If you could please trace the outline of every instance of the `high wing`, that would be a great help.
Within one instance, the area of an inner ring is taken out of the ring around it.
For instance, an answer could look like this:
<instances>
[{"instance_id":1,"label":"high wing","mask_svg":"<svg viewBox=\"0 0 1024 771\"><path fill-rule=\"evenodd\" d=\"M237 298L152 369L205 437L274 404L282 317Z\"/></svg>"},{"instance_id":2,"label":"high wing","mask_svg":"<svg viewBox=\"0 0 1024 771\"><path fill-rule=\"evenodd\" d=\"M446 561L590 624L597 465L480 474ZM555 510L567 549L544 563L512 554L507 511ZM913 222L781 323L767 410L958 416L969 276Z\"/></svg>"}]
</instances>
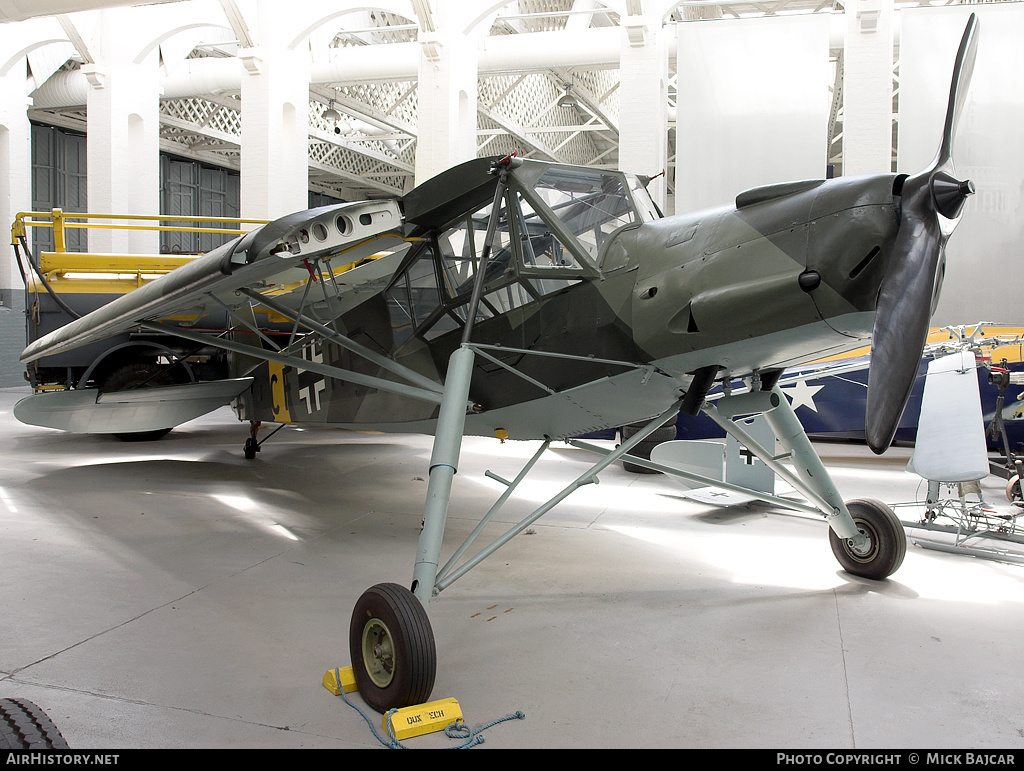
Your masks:
<instances>
[{"instance_id":1,"label":"high wing","mask_svg":"<svg viewBox=\"0 0 1024 771\"><path fill-rule=\"evenodd\" d=\"M319 264L329 281L336 275L340 257L346 266L354 266L380 252L391 251L391 259L373 260L347 271L345 295L352 296L368 284L385 278L396 262L395 249L405 243L401 230L401 215L396 200L350 203L318 208L282 217L228 243L28 345L20 358L25 363L111 337L144 323L174 316L201 317L206 309L238 306L237 292L242 289L265 290L281 297L303 288L310 272Z\"/></svg>"},{"instance_id":2,"label":"high wing","mask_svg":"<svg viewBox=\"0 0 1024 771\"><path fill-rule=\"evenodd\" d=\"M136 329L165 333L228 350L243 363L269 361L313 371L330 377L437 403L440 384L338 333L334 320L387 285L413 239L403 235L402 215L397 200L351 202L287 215L250 232L29 344L20 358L27 363ZM205 383L141 388L129 398L117 398L85 388L58 394L40 394L21 401L15 410L20 420L29 424L89 433L129 433L171 427L227 403L253 383L252 378L238 378L234 388ZM300 359L296 352L309 329L372 362L388 379ZM229 315L233 332L196 328L196 322L218 311Z\"/></svg>"}]
</instances>

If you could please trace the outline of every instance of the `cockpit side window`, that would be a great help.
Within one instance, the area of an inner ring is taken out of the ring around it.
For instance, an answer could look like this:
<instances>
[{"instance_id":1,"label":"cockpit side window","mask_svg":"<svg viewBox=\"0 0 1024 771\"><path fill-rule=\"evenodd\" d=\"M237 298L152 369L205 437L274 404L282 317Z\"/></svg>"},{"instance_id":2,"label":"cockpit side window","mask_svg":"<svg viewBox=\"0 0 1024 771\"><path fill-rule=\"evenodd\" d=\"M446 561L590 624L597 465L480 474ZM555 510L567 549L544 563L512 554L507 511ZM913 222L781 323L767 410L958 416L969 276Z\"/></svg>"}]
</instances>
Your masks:
<instances>
[{"instance_id":1,"label":"cockpit side window","mask_svg":"<svg viewBox=\"0 0 1024 771\"><path fill-rule=\"evenodd\" d=\"M524 197L521 193L516 193L516 200L518 229L522 246L524 270L541 269L548 271L553 268L579 272L580 266L575 256L551 230L547 224Z\"/></svg>"},{"instance_id":2,"label":"cockpit side window","mask_svg":"<svg viewBox=\"0 0 1024 771\"><path fill-rule=\"evenodd\" d=\"M533 191L551 210L596 264L604 241L614 232L625 225L640 221L634 207L622 173L576 168L562 168L557 166L546 170L534 185Z\"/></svg>"},{"instance_id":3,"label":"cockpit side window","mask_svg":"<svg viewBox=\"0 0 1024 771\"><path fill-rule=\"evenodd\" d=\"M434 257L435 253L433 243L428 240L421 244L413 257L386 292L386 298L391 319L392 331L396 345L402 344L415 330L423 327L427 321L434 321L433 314L442 306L442 299L439 291Z\"/></svg>"},{"instance_id":4,"label":"cockpit side window","mask_svg":"<svg viewBox=\"0 0 1024 771\"><path fill-rule=\"evenodd\" d=\"M464 325L480 262L494 203L490 202L478 210L466 214L425 236L417 251L389 287L387 294L395 340L403 341L413 334L427 341ZM506 192L498 210L492 244L484 274L484 290L477 313L480 320L508 313L579 282L588 270L581 265L579 244L568 245L565 227L551 227L556 224L548 210L536 211L529 198L513 184ZM632 223L634 215L622 177L597 174L588 182L611 189L583 200L574 194L560 198L563 215L568 215L584 238L592 236L597 249L605 236L619 226L616 218Z\"/></svg>"},{"instance_id":5,"label":"cockpit side window","mask_svg":"<svg viewBox=\"0 0 1024 771\"><path fill-rule=\"evenodd\" d=\"M439 255L446 297L457 303L466 300L472 291L490 217L492 204L487 206L456 221L438 235ZM510 272L512 260L512 239L505 205L499 211L485 280L489 283Z\"/></svg>"}]
</instances>

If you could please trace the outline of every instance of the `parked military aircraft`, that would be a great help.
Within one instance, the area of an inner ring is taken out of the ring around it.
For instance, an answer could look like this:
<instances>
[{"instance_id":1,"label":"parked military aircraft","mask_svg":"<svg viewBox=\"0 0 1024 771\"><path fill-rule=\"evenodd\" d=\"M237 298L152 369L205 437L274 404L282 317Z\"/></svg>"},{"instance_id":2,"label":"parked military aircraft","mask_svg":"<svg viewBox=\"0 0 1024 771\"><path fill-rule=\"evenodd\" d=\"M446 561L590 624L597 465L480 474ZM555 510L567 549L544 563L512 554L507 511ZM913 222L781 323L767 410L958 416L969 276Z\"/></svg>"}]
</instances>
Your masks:
<instances>
[{"instance_id":1,"label":"parked military aircraft","mask_svg":"<svg viewBox=\"0 0 1024 771\"><path fill-rule=\"evenodd\" d=\"M972 15L957 55L939 150L932 165L916 175L894 174L786 183L744 191L727 207L664 218L646 193L644 178L616 171L552 164L510 157L473 160L445 172L396 200L348 203L305 211L273 221L34 342L21 357L26 362L133 329L174 335L231 353L238 416L253 426L246 454L259 450L256 429L261 422L308 423L434 433L427 499L411 587L380 583L358 598L350 627L350 650L359 689L366 702L379 710L426 701L435 677L435 648L427 612L430 599L623 455L642 465L629 451L680 412L705 412L807 498L807 504L759 496L824 516L835 556L849 573L882 580L901 566L907 544L900 522L884 503L861 500L844 503L776 382L784 368L873 343L866 422L868 443L876 453L887 449L913 384L943 272L944 246L973 187L953 176L951 145L975 58L977 22ZM27 421L85 431L141 431L165 428L179 419L177 404L226 386L220 382L103 394L85 389L28 397L15 413ZM541 447L446 565L439 562L449 496L464 433L541 441ZM576 447L595 448L571 436L645 420L647 424L541 507L470 559L468 547L554 439L569 439ZM763 413L786 453L763 447L731 418ZM196 328L193 321L225 308L234 322L224 334ZM744 378L749 390L712 401L705 399L716 382Z\"/></svg>"}]
</instances>

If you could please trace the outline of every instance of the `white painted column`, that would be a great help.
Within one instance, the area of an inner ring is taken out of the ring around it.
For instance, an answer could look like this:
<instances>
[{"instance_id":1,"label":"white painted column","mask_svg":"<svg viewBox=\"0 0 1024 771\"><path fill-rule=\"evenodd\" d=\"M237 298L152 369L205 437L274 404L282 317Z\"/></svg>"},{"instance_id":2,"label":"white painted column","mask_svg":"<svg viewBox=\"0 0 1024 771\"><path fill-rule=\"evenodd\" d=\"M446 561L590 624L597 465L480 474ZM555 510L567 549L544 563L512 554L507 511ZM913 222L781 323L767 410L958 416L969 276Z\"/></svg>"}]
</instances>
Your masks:
<instances>
[{"instance_id":1,"label":"white painted column","mask_svg":"<svg viewBox=\"0 0 1024 771\"><path fill-rule=\"evenodd\" d=\"M71 47L44 43L62 37L58 25L52 20L0 24L0 69L0 225L3 229L3 245L0 249L0 386L25 386L25 368L18 359L25 344L26 325L24 284L17 268L9 234L15 214L32 209L31 153L31 129L26 110L31 104L30 92L50 73L55 61L65 61ZM27 74L26 57L32 64L32 79Z\"/></svg>"},{"instance_id":2,"label":"white painted column","mask_svg":"<svg viewBox=\"0 0 1024 771\"><path fill-rule=\"evenodd\" d=\"M289 47L286 32L294 27L289 4L275 0L261 0L258 5L257 23L259 44L255 47L238 51L245 68L241 85L242 102L241 121L241 216L251 218L274 218L308 208L309 56L304 39L294 49Z\"/></svg>"},{"instance_id":3,"label":"white painted column","mask_svg":"<svg viewBox=\"0 0 1024 771\"><path fill-rule=\"evenodd\" d=\"M88 199L90 213L159 215L159 74L157 49L143 50L148 38L130 9L109 9L101 12L95 62L82 68L91 86L88 95ZM88 244L91 252L154 254L159 251L159 234L155 231L122 231L97 229L89 231Z\"/></svg>"},{"instance_id":4,"label":"white painted column","mask_svg":"<svg viewBox=\"0 0 1024 771\"><path fill-rule=\"evenodd\" d=\"M11 307L15 292L19 294L18 305L21 304L20 294L24 288L14 261L14 253L7 235L17 213L31 209L31 130L26 111L31 102L27 90L25 57L12 62L10 68L0 74L0 225L4 234L3 256L0 260L0 306L7 308Z\"/></svg>"},{"instance_id":5,"label":"white painted column","mask_svg":"<svg viewBox=\"0 0 1024 771\"><path fill-rule=\"evenodd\" d=\"M454 165L476 157L478 47L476 33L462 34L467 20L466 5L456 0L437 0L437 31L420 33L421 48L418 93L418 118L415 181L419 184Z\"/></svg>"},{"instance_id":6,"label":"white painted column","mask_svg":"<svg viewBox=\"0 0 1024 771\"><path fill-rule=\"evenodd\" d=\"M844 60L843 176L890 172L892 164L892 144L893 0L849 0L846 5L846 28Z\"/></svg>"},{"instance_id":7,"label":"white painted column","mask_svg":"<svg viewBox=\"0 0 1024 771\"><path fill-rule=\"evenodd\" d=\"M666 169L668 150L667 88L668 78L668 41L659 19L648 17L627 17L624 23L620 61L619 169L652 177ZM667 178L663 175L651 181L648 191L664 212L666 204Z\"/></svg>"},{"instance_id":8,"label":"white painted column","mask_svg":"<svg viewBox=\"0 0 1024 771\"><path fill-rule=\"evenodd\" d=\"M23 385L24 366L20 364L18 357L25 343L25 302L24 285L15 263L14 253L9 232L17 212L31 209L31 131L26 111L29 101L27 94L24 57L19 57L7 72L0 74L0 214L4 245L0 250L0 387Z\"/></svg>"}]
</instances>

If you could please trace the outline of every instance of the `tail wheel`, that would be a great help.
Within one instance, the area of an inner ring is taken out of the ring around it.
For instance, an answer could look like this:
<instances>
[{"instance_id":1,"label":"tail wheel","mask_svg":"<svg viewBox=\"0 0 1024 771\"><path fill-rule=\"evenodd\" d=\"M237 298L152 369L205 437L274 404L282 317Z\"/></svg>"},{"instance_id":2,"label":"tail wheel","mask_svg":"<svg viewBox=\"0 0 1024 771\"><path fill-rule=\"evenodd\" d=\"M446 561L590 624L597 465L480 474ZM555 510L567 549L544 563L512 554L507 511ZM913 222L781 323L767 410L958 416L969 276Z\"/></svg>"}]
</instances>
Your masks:
<instances>
[{"instance_id":1,"label":"tail wheel","mask_svg":"<svg viewBox=\"0 0 1024 771\"><path fill-rule=\"evenodd\" d=\"M155 364L137 362L124 365L116 369L105 378L100 389L105 392L115 392L143 388L175 385L177 382L171 373ZM171 428L156 430L113 434L116 438L122 441L153 441L161 438L170 432Z\"/></svg>"},{"instance_id":2,"label":"tail wheel","mask_svg":"<svg viewBox=\"0 0 1024 771\"><path fill-rule=\"evenodd\" d=\"M69 749L69 745L55 725L43 710L30 701L19 699L0 699L0 749L15 750L40 750Z\"/></svg>"},{"instance_id":3,"label":"tail wheel","mask_svg":"<svg viewBox=\"0 0 1024 771\"><path fill-rule=\"evenodd\" d=\"M355 678L360 694L367 705L380 712L427 702L433 687L436 671L436 654L433 633L424 607L409 590L397 584L383 583L369 588L358 600L353 611L349 634L350 654Z\"/></svg>"},{"instance_id":4,"label":"tail wheel","mask_svg":"<svg viewBox=\"0 0 1024 771\"><path fill-rule=\"evenodd\" d=\"M1019 476L1015 474L1008 479L1005 489L1007 499L1012 503L1022 500L1022 496L1020 480Z\"/></svg>"},{"instance_id":5,"label":"tail wheel","mask_svg":"<svg viewBox=\"0 0 1024 771\"><path fill-rule=\"evenodd\" d=\"M859 532L867 538L863 545L855 547L849 539L842 538L830 529L829 536L831 549L844 570L852 574L876 580L884 579L896 571L902 563L906 553L906 536L902 524L890 507L880 501L869 499L847 501L847 507Z\"/></svg>"}]
</instances>

